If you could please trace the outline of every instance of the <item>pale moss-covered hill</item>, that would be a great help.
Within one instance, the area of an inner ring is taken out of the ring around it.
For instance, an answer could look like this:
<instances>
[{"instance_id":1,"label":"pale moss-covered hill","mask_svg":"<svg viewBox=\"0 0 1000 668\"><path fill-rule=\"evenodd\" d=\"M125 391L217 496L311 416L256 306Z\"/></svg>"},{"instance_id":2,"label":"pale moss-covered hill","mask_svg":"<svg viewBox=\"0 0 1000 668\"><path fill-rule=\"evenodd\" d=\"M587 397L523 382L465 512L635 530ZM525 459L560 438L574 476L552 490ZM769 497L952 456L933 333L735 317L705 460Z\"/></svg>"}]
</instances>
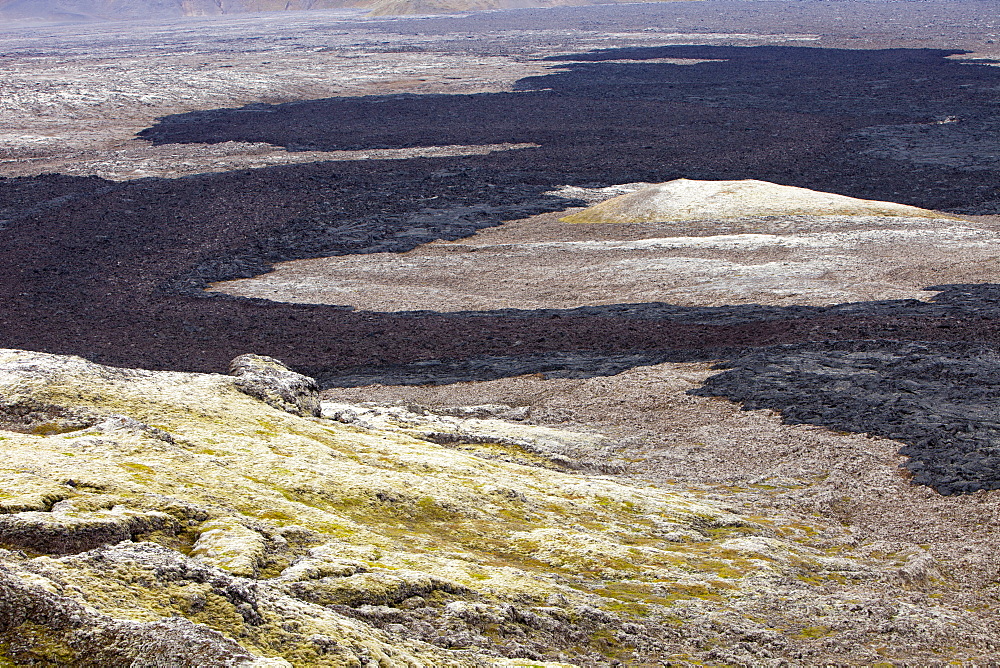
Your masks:
<instances>
[{"instance_id":1,"label":"pale moss-covered hill","mask_svg":"<svg viewBox=\"0 0 1000 668\"><path fill-rule=\"evenodd\" d=\"M661 665L666 662L778 664L801 647L837 636L831 621L855 615L866 587L896 571L808 548L792 539L810 528L783 526L767 516L747 516L700 497L696 490L626 484L572 458L574 451L600 453L602 437L533 427L484 409L461 418L370 406L326 405L326 418L311 416L310 381L266 360L244 360L237 377L110 368L70 357L3 349L0 353L0 613L0 665L338 666ZM908 607L911 623L959 627L966 622L947 609ZM779 626L760 609L813 611L827 624L804 617ZM961 631L975 643L976 630Z\"/></svg>"},{"instance_id":2,"label":"pale moss-covered hill","mask_svg":"<svg viewBox=\"0 0 1000 668\"><path fill-rule=\"evenodd\" d=\"M651 185L612 198L562 218L567 223L631 223L803 215L840 216L894 216L948 219L948 215L898 203L860 199L796 187L780 185L758 180L712 181L678 179L664 183Z\"/></svg>"}]
</instances>

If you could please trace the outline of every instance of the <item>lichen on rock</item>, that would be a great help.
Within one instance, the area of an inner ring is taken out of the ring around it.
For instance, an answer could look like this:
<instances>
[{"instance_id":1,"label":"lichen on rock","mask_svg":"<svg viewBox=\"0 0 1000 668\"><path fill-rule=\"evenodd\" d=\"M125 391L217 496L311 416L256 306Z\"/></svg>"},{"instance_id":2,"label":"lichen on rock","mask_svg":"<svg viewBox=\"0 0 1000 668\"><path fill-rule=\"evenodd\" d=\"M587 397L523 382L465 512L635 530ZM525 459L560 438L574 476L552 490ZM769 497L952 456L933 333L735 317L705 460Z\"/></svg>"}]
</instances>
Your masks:
<instances>
[{"instance_id":1,"label":"lichen on rock","mask_svg":"<svg viewBox=\"0 0 1000 668\"><path fill-rule=\"evenodd\" d=\"M192 548L190 555L236 575L251 577L256 576L263 561L267 543L266 539L258 532L245 526L233 518L221 518L207 522L200 527L200 536Z\"/></svg>"},{"instance_id":2,"label":"lichen on rock","mask_svg":"<svg viewBox=\"0 0 1000 668\"><path fill-rule=\"evenodd\" d=\"M319 389L316 380L295 372L278 360L271 357L251 354L245 354L233 359L228 372L237 379L235 385L240 391L257 398L275 407L297 415L319 416Z\"/></svg>"}]
</instances>

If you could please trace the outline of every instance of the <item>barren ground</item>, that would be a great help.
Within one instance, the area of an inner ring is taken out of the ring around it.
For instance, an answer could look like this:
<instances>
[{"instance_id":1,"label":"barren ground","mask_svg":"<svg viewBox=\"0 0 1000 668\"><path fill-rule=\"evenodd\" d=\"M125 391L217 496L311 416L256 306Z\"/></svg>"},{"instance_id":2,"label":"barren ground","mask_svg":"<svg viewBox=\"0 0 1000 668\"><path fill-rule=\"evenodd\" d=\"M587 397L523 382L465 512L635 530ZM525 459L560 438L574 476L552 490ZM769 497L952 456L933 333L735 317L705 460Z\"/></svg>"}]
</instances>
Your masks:
<instances>
[{"instance_id":1,"label":"barren ground","mask_svg":"<svg viewBox=\"0 0 1000 668\"><path fill-rule=\"evenodd\" d=\"M559 222L560 213L543 215L483 230L468 238L430 243L408 252L342 256L289 262L258 278L216 283L211 289L231 294L294 303L341 304L371 311L483 311L501 309L570 309L582 306L623 303L664 302L682 306L765 305L825 305L873 300L930 299L929 285L952 283L990 283L997 275L998 217L929 220L799 216L768 220L757 219L637 224L572 224Z\"/></svg>"}]
</instances>

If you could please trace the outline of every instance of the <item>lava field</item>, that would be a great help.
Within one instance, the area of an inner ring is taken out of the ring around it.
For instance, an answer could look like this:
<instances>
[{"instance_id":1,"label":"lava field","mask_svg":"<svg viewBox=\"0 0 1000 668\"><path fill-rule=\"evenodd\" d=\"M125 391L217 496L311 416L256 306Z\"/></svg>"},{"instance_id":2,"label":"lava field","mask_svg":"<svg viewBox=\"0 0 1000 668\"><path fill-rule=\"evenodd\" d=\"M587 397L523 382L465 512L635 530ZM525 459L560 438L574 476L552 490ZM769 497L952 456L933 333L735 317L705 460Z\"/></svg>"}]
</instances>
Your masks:
<instances>
[{"instance_id":1,"label":"lava field","mask_svg":"<svg viewBox=\"0 0 1000 668\"><path fill-rule=\"evenodd\" d=\"M266 142L295 150L337 150L515 142L539 144L538 148L459 157L312 163L186 177L122 182L54 175L0 179L0 346L75 355L115 366L221 372L232 357L250 351L279 358L333 386L376 382L439 383L525 374L599 375L657 361L723 360L727 370L698 391L780 411L790 421L885 435L903 442L915 480L946 494L999 488L996 420L1000 288L992 285L941 286L933 302L873 302L824 307L764 307L688 308L643 304L532 311L376 313L329 306L286 304L204 293L207 282L264 274L277 261L355 253L402 252L436 239L456 239L502 222L582 204L544 193L563 185L597 186L678 178L755 179L966 214L998 212L1000 168L965 170L945 164L891 156L872 148L870 138L890 127L932 131L955 114L983 125L992 112L1000 68L950 60L951 51L927 49L847 50L779 46L741 47L681 46L561 55L562 71L520 81L517 92L468 95L392 95L336 98L188 113L164 118L139 136L157 145L233 141ZM715 60L692 68L661 59Z\"/></svg>"}]
</instances>

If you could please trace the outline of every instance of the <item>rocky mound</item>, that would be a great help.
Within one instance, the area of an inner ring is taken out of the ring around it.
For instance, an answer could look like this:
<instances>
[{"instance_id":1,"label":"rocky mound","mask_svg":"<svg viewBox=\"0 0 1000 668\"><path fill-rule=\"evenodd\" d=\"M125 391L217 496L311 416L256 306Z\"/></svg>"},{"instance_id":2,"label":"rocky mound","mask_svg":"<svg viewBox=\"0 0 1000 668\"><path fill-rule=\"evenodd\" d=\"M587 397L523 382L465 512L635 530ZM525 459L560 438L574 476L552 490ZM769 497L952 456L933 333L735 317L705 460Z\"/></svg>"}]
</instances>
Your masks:
<instances>
[{"instance_id":1,"label":"rocky mound","mask_svg":"<svg viewBox=\"0 0 1000 668\"><path fill-rule=\"evenodd\" d=\"M0 432L5 455L0 485L0 661L19 664L333 666L632 665L677 660L737 663L828 652L834 622L856 635L855 608L900 572L896 563L844 558L805 544L800 528L764 514L752 516L707 499L695 488L649 486L586 473L594 466L571 466L575 458L611 461L607 438L517 423L524 413L508 407L480 406L435 415L425 409L326 404L323 418L310 416L309 402L294 412L256 399L268 377L275 378L275 394L306 385L272 359L243 358L240 377L110 368L76 358L4 349L0 354ZM930 604L907 608L907 623L932 629L949 624L948 642L968 649L986 642L961 614ZM926 565L910 579L928 583L934 569ZM808 618L810 609L823 610L825 628ZM801 619L787 623L790 599ZM903 628L887 631L902 646Z\"/></svg>"},{"instance_id":2,"label":"rocky mound","mask_svg":"<svg viewBox=\"0 0 1000 668\"><path fill-rule=\"evenodd\" d=\"M677 179L664 183L652 185L632 193L624 194L565 217L561 220L574 223L634 223L737 218L762 216L814 215L833 216L897 216L941 218L943 214L897 203L861 199L756 180L712 181Z\"/></svg>"},{"instance_id":3,"label":"rocky mound","mask_svg":"<svg viewBox=\"0 0 1000 668\"><path fill-rule=\"evenodd\" d=\"M927 287L939 281L951 284L993 281L996 249L1000 232L986 221L962 220L909 207L899 209L920 211L921 216L851 215L788 215L619 224L615 223L577 225L561 221L556 212L487 228L460 240L431 242L404 253L345 255L280 263L270 272L252 278L215 283L211 290L233 295L293 303L343 305L373 311L497 312L502 309L576 309L600 305L661 303L694 307L754 304L771 306L830 305L864 301L929 298ZM586 198L637 187L627 184L610 188L563 188L560 193ZM691 209L709 212L720 198L690 201ZM715 182L686 182L713 186Z\"/></svg>"}]
</instances>

